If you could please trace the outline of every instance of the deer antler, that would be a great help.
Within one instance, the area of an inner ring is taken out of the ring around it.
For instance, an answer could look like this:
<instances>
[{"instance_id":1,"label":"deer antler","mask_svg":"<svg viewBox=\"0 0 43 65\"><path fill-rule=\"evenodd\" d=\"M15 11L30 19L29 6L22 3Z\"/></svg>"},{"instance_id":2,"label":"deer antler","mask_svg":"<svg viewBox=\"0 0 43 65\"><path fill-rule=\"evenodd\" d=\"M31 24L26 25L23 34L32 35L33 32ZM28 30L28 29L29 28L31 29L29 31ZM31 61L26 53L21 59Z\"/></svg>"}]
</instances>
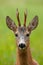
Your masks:
<instances>
[{"instance_id":1,"label":"deer antler","mask_svg":"<svg viewBox=\"0 0 43 65\"><path fill-rule=\"evenodd\" d=\"M24 26L26 26L26 22L27 14L27 9L24 13Z\"/></svg>"},{"instance_id":2,"label":"deer antler","mask_svg":"<svg viewBox=\"0 0 43 65\"><path fill-rule=\"evenodd\" d=\"M19 14L18 9L17 7L16 14L18 22L18 25L21 26L20 19L19 18Z\"/></svg>"}]
</instances>

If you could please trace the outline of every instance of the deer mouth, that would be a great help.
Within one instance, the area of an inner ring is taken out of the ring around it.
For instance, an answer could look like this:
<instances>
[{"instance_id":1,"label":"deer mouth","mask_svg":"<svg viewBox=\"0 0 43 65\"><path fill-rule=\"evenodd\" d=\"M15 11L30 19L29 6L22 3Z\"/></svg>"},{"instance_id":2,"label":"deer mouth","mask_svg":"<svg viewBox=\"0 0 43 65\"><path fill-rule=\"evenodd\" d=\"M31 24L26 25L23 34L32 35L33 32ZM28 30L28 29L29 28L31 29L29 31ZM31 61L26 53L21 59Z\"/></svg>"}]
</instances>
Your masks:
<instances>
[{"instance_id":1,"label":"deer mouth","mask_svg":"<svg viewBox=\"0 0 43 65\"><path fill-rule=\"evenodd\" d=\"M21 43L20 45L19 43L19 48L20 50L24 50L26 47L26 45Z\"/></svg>"}]
</instances>

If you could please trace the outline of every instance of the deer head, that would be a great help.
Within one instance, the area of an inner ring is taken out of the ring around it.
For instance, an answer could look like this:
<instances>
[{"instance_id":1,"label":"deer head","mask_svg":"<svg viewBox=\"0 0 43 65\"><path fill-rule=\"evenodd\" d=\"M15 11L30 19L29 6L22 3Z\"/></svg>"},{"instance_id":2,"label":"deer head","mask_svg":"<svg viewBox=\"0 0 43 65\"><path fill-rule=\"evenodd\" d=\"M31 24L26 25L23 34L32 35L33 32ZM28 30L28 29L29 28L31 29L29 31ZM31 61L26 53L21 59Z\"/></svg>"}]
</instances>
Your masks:
<instances>
[{"instance_id":1,"label":"deer head","mask_svg":"<svg viewBox=\"0 0 43 65\"><path fill-rule=\"evenodd\" d=\"M14 21L13 23L13 21L8 15L6 18L6 23L9 29L11 29L14 33L16 38L17 46L19 49L24 49L28 47L29 43L28 44L30 34L35 28L36 30L36 28L38 25L38 16L35 16L31 22L30 22L28 26L26 26L26 24L27 12L25 10L24 15L24 25L22 27L21 25L19 17L19 13L17 8L16 17L17 15L18 25L17 27Z\"/></svg>"}]
</instances>

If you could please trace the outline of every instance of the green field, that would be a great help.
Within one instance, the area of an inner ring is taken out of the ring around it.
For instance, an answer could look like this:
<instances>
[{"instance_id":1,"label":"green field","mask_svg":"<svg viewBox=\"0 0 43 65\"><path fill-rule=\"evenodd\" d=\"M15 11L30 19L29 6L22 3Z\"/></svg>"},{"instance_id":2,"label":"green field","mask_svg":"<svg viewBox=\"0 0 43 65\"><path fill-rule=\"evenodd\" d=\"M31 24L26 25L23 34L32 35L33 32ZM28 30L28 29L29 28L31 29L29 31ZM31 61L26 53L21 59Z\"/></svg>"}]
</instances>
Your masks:
<instances>
[{"instance_id":1,"label":"green field","mask_svg":"<svg viewBox=\"0 0 43 65\"><path fill-rule=\"evenodd\" d=\"M23 19L24 15L23 17L25 9L27 9L28 13L27 20L27 24L30 22L35 15L38 15L39 19L39 24L36 30L34 30L30 36L30 43L31 41L30 45L33 58L34 58L38 61L40 65L43 65L43 0L28 0L30 1L26 0L0 0L0 65L14 65L14 64L16 60L16 44L14 43L16 43L14 35L12 31L8 29L7 25L6 24L6 16L10 16L15 22L17 25L16 12L17 7L19 9L21 22L23 25L23 21L24 17Z\"/></svg>"}]
</instances>

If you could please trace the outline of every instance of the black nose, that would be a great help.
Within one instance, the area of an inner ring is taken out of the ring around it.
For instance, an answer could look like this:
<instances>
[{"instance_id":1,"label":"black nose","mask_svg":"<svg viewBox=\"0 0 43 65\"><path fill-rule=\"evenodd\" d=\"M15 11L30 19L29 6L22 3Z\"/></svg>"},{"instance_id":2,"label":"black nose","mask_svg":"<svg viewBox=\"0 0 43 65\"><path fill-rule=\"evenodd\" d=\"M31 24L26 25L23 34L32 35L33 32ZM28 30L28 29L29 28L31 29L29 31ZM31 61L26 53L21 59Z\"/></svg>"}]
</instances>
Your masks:
<instances>
[{"instance_id":1,"label":"black nose","mask_svg":"<svg viewBox=\"0 0 43 65\"><path fill-rule=\"evenodd\" d=\"M19 45L20 48L25 48L25 44L22 43L20 44Z\"/></svg>"}]
</instances>

